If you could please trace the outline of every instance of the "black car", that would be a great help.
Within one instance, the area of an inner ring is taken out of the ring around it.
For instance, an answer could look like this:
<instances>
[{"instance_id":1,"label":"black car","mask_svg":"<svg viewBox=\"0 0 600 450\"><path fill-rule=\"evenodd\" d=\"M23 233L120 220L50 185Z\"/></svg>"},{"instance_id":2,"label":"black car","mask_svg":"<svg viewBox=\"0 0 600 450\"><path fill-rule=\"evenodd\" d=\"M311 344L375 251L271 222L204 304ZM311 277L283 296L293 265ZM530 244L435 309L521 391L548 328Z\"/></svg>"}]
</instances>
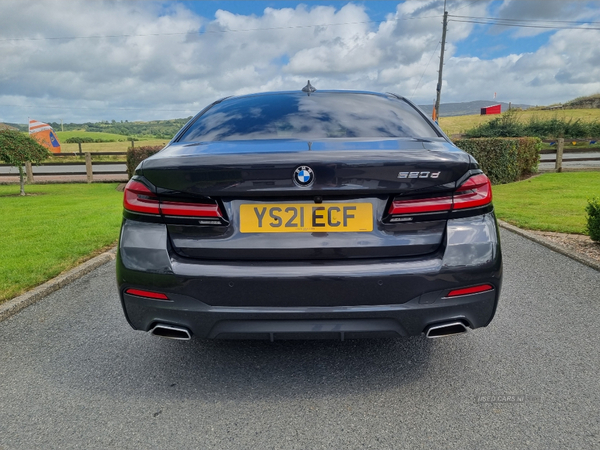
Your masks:
<instances>
[{"instance_id":1,"label":"black car","mask_svg":"<svg viewBox=\"0 0 600 450\"><path fill-rule=\"evenodd\" d=\"M348 338L424 335L430 338L460 333L488 325L494 316L501 287L502 266L499 236L493 208L490 182L473 157L454 146L441 130L407 99L391 94L355 91L315 91L310 84L302 91L261 93L227 98L212 103L186 124L163 150L140 163L124 191L124 214L117 261L118 287L125 315L132 328L175 339L204 338L243 339Z\"/></svg>"}]
</instances>

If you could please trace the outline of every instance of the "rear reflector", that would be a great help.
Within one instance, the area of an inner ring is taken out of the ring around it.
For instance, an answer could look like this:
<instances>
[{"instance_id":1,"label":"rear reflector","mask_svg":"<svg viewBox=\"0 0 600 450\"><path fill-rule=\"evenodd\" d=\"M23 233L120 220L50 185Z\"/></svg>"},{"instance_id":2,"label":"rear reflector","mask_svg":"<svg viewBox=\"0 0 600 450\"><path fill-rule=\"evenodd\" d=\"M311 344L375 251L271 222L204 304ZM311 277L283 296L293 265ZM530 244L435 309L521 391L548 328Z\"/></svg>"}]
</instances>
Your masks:
<instances>
[{"instance_id":1,"label":"rear reflector","mask_svg":"<svg viewBox=\"0 0 600 450\"><path fill-rule=\"evenodd\" d=\"M493 290L493 286L488 284L484 284L486 285L481 285L467 288L459 289L450 291L446 297L452 297L472 294L484 292L488 291Z\"/></svg>"},{"instance_id":2,"label":"rear reflector","mask_svg":"<svg viewBox=\"0 0 600 450\"><path fill-rule=\"evenodd\" d=\"M484 206L490 204L492 200L491 182L485 174L478 174L467 179L457 190L452 196L448 196L431 198L406 200L394 199L387 214L394 215L400 215L441 212L459 209L472 208Z\"/></svg>"},{"instance_id":3,"label":"rear reflector","mask_svg":"<svg viewBox=\"0 0 600 450\"><path fill-rule=\"evenodd\" d=\"M173 216L184 217L207 218L217 218L221 219L223 217L218 204L214 203L198 203L163 201L159 201L158 197L146 186L142 183L131 179L127 184L124 191L124 208L129 211L147 214ZM219 221L214 224L222 224Z\"/></svg>"},{"instance_id":4,"label":"rear reflector","mask_svg":"<svg viewBox=\"0 0 600 450\"><path fill-rule=\"evenodd\" d=\"M160 293L130 288L125 291L126 295L127 294L143 297L160 300L168 300L168 296L163 293Z\"/></svg>"}]
</instances>

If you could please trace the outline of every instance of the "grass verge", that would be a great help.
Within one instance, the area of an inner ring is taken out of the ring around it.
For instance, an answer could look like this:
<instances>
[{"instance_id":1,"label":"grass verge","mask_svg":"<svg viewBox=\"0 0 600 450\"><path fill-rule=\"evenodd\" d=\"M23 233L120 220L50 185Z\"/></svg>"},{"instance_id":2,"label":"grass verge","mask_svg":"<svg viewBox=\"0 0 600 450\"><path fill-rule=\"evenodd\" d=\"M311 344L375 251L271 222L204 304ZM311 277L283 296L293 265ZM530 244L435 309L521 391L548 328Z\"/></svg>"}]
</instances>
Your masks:
<instances>
[{"instance_id":1,"label":"grass verge","mask_svg":"<svg viewBox=\"0 0 600 450\"><path fill-rule=\"evenodd\" d=\"M587 204L587 200L600 192L600 172L574 172L572 173L551 173L509 184L494 186L493 193L495 210L498 218L522 228L534 230L581 234L585 234L586 218L585 208Z\"/></svg>"},{"instance_id":2,"label":"grass verge","mask_svg":"<svg viewBox=\"0 0 600 450\"><path fill-rule=\"evenodd\" d=\"M117 241L121 221L122 201L122 193L115 190L117 184L60 184L56 185L26 185L27 197L18 197L18 185L0 186L0 248L2 256L0 267L0 303L40 284L96 254Z\"/></svg>"}]
</instances>

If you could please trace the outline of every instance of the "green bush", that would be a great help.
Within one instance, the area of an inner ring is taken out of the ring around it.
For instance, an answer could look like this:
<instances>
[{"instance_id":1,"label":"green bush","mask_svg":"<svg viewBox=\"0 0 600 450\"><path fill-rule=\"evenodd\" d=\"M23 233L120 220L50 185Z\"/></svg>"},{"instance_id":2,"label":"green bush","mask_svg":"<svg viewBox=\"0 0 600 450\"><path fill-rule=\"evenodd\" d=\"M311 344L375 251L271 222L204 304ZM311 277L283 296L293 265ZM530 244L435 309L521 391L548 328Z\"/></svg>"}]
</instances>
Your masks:
<instances>
[{"instance_id":1,"label":"green bush","mask_svg":"<svg viewBox=\"0 0 600 450\"><path fill-rule=\"evenodd\" d=\"M587 223L586 230L593 241L600 242L600 198L594 198L588 201L588 205L586 206L587 218Z\"/></svg>"},{"instance_id":2,"label":"green bush","mask_svg":"<svg viewBox=\"0 0 600 450\"><path fill-rule=\"evenodd\" d=\"M478 162L481 168L487 175L493 184L500 184L514 182L524 175L536 172L540 157L541 141L537 138L520 138L516 139L496 138L479 138L477 139L462 139L454 141L455 145L473 156Z\"/></svg>"},{"instance_id":3,"label":"green bush","mask_svg":"<svg viewBox=\"0 0 600 450\"><path fill-rule=\"evenodd\" d=\"M145 159L162 150L163 146L143 146L141 147L128 148L127 153L127 170L129 178L130 178L134 175L136 167Z\"/></svg>"},{"instance_id":4,"label":"green bush","mask_svg":"<svg viewBox=\"0 0 600 450\"><path fill-rule=\"evenodd\" d=\"M518 119L518 112L511 110L493 118L488 122L483 123L465 132L468 138L479 138L486 137L490 138L495 137L514 137L527 136L523 124Z\"/></svg>"},{"instance_id":5,"label":"green bush","mask_svg":"<svg viewBox=\"0 0 600 450\"><path fill-rule=\"evenodd\" d=\"M23 165L27 162L38 164L50 155L49 150L34 138L17 130L4 129L0 131L0 160L19 169L20 183L20 194L25 196L24 185L24 174Z\"/></svg>"},{"instance_id":6,"label":"green bush","mask_svg":"<svg viewBox=\"0 0 600 450\"><path fill-rule=\"evenodd\" d=\"M115 141L111 139L107 139L97 138L96 139L89 137L71 137L65 140L66 143L100 143L111 142L115 142Z\"/></svg>"}]
</instances>

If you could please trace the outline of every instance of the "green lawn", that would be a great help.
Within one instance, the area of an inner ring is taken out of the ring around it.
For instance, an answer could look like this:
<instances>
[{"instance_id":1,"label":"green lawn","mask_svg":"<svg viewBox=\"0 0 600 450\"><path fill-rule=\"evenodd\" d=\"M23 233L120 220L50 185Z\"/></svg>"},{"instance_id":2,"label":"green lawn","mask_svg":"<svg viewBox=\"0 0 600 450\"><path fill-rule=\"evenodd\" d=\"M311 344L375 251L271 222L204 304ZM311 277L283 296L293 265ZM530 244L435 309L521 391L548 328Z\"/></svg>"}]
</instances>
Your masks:
<instances>
[{"instance_id":1,"label":"green lawn","mask_svg":"<svg viewBox=\"0 0 600 450\"><path fill-rule=\"evenodd\" d=\"M122 200L123 193L116 191L116 184L66 184L62 185L26 185L26 191L29 195L25 197L15 196L19 191L18 185L0 185L0 253L0 303L50 279L63 271L71 268L109 245L116 243L121 222Z\"/></svg>"},{"instance_id":2,"label":"green lawn","mask_svg":"<svg viewBox=\"0 0 600 450\"><path fill-rule=\"evenodd\" d=\"M596 196L600 196L600 172L573 172L569 173L551 173L510 184L493 186L493 200L498 218L520 227L528 229L569 233L585 234L586 218L585 208L587 204L587 199Z\"/></svg>"}]
</instances>

